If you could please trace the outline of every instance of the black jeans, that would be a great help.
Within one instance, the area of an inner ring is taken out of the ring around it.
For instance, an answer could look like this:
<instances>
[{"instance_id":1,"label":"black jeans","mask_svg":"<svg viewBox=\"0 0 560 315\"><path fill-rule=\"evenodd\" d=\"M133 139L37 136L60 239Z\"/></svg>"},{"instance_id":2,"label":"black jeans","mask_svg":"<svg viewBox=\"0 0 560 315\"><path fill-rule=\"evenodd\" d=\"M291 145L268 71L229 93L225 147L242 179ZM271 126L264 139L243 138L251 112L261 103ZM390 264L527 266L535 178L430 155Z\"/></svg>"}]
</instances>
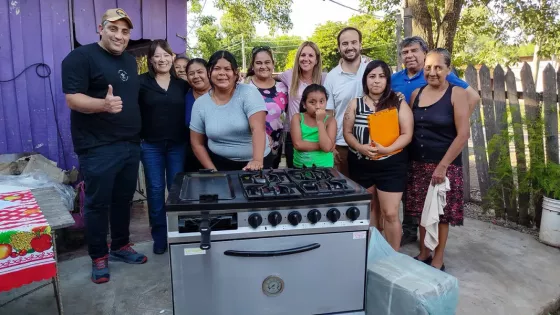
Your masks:
<instances>
[{"instance_id":1,"label":"black jeans","mask_svg":"<svg viewBox=\"0 0 560 315\"><path fill-rule=\"evenodd\" d=\"M284 153L286 158L286 166L289 168L294 168L293 159L293 152L294 150L290 132L287 132L287 135L286 135L284 147L285 151Z\"/></svg>"},{"instance_id":2,"label":"black jeans","mask_svg":"<svg viewBox=\"0 0 560 315\"><path fill-rule=\"evenodd\" d=\"M129 243L129 231L131 204L137 184L138 169L141 152L139 143L120 142L89 149L79 155L80 170L85 182L85 194L84 215L89 255L93 260L104 256L108 253L107 236L110 220L111 236L111 250L117 250Z\"/></svg>"}]
</instances>

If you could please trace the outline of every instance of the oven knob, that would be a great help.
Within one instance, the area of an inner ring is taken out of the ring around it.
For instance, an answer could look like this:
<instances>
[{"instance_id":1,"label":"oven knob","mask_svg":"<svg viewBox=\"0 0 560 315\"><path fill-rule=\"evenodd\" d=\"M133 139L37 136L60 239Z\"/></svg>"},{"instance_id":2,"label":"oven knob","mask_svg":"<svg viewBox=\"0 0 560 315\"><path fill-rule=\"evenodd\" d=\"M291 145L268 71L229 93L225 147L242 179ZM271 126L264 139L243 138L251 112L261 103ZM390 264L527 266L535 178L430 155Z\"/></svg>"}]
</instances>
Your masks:
<instances>
[{"instance_id":1,"label":"oven knob","mask_svg":"<svg viewBox=\"0 0 560 315\"><path fill-rule=\"evenodd\" d=\"M263 220L260 214L256 213L254 213L250 215L248 219L248 222L251 227L256 228L261 224Z\"/></svg>"},{"instance_id":2,"label":"oven knob","mask_svg":"<svg viewBox=\"0 0 560 315\"><path fill-rule=\"evenodd\" d=\"M279 225L282 220L282 215L277 211L272 211L268 216L268 220L271 225L274 226Z\"/></svg>"},{"instance_id":3,"label":"oven knob","mask_svg":"<svg viewBox=\"0 0 560 315\"><path fill-rule=\"evenodd\" d=\"M327 218L333 223L337 222L339 220L340 216L341 215L339 210L335 208L331 208L327 213Z\"/></svg>"},{"instance_id":4,"label":"oven knob","mask_svg":"<svg viewBox=\"0 0 560 315\"><path fill-rule=\"evenodd\" d=\"M309 212L307 215L308 220L313 224L317 223L321 218L321 214L319 210L315 209L314 209L310 211Z\"/></svg>"},{"instance_id":5,"label":"oven knob","mask_svg":"<svg viewBox=\"0 0 560 315\"><path fill-rule=\"evenodd\" d=\"M357 220L360 215L360 210L356 207L350 207L346 212L346 216L352 221Z\"/></svg>"},{"instance_id":6,"label":"oven knob","mask_svg":"<svg viewBox=\"0 0 560 315\"><path fill-rule=\"evenodd\" d=\"M288 214L288 221L294 226L298 225L301 221L302 219L302 215L297 211L293 211Z\"/></svg>"}]
</instances>

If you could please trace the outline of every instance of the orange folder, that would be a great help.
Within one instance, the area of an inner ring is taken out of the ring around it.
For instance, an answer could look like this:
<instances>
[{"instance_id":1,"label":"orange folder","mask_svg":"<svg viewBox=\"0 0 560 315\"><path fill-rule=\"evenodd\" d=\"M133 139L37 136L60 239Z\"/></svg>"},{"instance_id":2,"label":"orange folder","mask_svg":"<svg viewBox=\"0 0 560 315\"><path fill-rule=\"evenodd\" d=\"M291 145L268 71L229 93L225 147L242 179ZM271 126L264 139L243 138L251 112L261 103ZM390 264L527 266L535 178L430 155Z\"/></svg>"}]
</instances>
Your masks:
<instances>
[{"instance_id":1,"label":"orange folder","mask_svg":"<svg viewBox=\"0 0 560 315\"><path fill-rule=\"evenodd\" d=\"M371 140L382 145L382 146L387 147L393 144L400 135L400 128L397 108L393 107L393 108L386 109L373 113L368 116L368 125ZM402 148L388 154L378 154L375 159L380 159L380 158L398 153L402 151Z\"/></svg>"}]
</instances>

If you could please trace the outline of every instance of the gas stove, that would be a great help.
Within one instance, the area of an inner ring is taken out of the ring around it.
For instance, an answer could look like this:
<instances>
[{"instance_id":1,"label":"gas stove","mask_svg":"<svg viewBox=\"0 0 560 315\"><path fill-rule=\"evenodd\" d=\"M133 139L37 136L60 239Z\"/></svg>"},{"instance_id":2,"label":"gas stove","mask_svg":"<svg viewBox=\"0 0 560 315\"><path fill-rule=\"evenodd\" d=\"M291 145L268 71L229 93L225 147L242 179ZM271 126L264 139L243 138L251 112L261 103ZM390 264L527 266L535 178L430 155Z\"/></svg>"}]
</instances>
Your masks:
<instances>
[{"instance_id":1,"label":"gas stove","mask_svg":"<svg viewBox=\"0 0 560 315\"><path fill-rule=\"evenodd\" d=\"M282 169L253 172L240 171L184 173L176 176L166 203L169 249L171 261L174 308L176 314L210 314L214 315L231 314L257 315L266 314L363 314L370 202L371 196L366 190L333 168L315 168L301 169Z\"/></svg>"}]
</instances>

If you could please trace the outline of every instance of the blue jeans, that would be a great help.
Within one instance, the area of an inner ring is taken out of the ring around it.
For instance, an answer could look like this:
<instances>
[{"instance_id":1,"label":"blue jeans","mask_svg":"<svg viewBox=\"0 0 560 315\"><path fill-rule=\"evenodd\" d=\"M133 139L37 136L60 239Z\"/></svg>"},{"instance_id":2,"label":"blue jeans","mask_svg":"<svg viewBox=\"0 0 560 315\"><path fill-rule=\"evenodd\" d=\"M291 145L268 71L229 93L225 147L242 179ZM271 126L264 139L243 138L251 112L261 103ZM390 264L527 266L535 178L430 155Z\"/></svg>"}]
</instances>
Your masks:
<instances>
[{"instance_id":1,"label":"blue jeans","mask_svg":"<svg viewBox=\"0 0 560 315\"><path fill-rule=\"evenodd\" d=\"M174 178L176 174L184 171L185 152L186 148L184 143L179 144L170 141L152 142L144 142L141 143L142 149L142 162L146 179L148 208L152 237L154 241L154 247L159 248L166 247L167 243L167 231L165 207L165 189L170 190Z\"/></svg>"},{"instance_id":2,"label":"blue jeans","mask_svg":"<svg viewBox=\"0 0 560 315\"><path fill-rule=\"evenodd\" d=\"M119 142L88 149L78 154L81 173L85 183L85 196L84 213L88 251L91 258L96 259L108 255L107 236L110 220L111 238L111 250L117 250L129 243L129 229L131 204L137 184L137 180L140 156L140 147L138 143L124 142Z\"/></svg>"}]
</instances>

